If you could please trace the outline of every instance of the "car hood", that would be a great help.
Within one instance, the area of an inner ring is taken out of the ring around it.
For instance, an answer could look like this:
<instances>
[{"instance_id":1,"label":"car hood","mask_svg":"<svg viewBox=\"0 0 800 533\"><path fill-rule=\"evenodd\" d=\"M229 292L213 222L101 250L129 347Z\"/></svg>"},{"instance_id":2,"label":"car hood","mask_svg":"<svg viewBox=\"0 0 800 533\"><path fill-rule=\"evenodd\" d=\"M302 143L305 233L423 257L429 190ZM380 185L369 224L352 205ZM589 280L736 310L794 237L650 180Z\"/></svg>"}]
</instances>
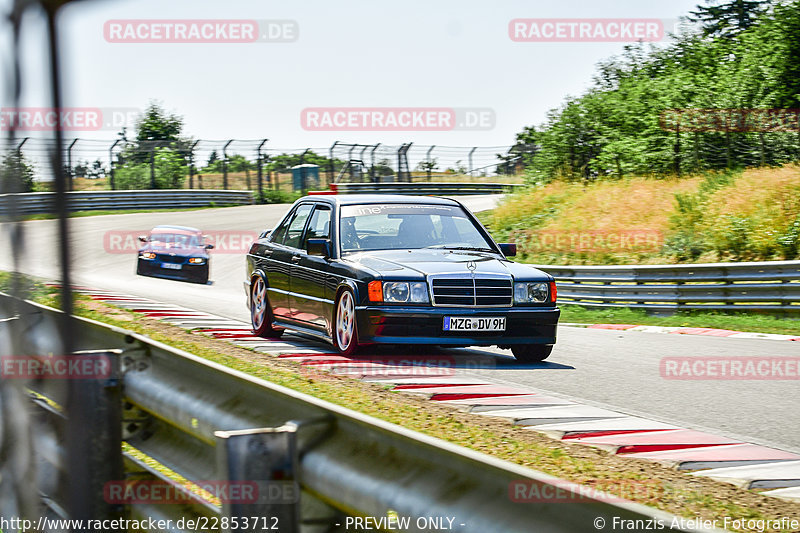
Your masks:
<instances>
[{"instance_id":1,"label":"car hood","mask_svg":"<svg viewBox=\"0 0 800 533\"><path fill-rule=\"evenodd\" d=\"M377 272L386 279L418 279L429 275L454 273L463 274L474 271L476 275L509 275L516 279L551 280L551 276L535 268L510 261L495 254L477 252L422 249L424 250L386 250L362 252L349 255L345 258Z\"/></svg>"}]
</instances>

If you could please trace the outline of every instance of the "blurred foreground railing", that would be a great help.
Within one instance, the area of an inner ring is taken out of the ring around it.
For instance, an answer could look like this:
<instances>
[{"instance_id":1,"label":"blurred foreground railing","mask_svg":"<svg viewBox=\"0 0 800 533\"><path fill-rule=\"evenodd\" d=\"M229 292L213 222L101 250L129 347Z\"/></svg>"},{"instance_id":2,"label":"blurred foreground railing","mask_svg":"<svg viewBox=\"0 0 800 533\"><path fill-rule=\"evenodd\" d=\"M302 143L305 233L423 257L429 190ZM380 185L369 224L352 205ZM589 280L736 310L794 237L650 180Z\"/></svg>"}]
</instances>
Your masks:
<instances>
[{"instance_id":1,"label":"blurred foreground railing","mask_svg":"<svg viewBox=\"0 0 800 533\"><path fill-rule=\"evenodd\" d=\"M141 209L205 207L215 205L246 205L255 203L253 191L243 190L200 190L166 189L161 190L95 191L79 191L66 193L69 211ZM40 192L34 193L0 194L0 216L9 214L12 202L16 207L16 215L55 213L55 193Z\"/></svg>"},{"instance_id":2,"label":"blurred foreground railing","mask_svg":"<svg viewBox=\"0 0 800 533\"><path fill-rule=\"evenodd\" d=\"M8 451L8 439L31 443L30 448L14 447L16 455L4 456L0 468L0 494L14 494L14 484L23 485L39 499L37 510L27 509L27 516L65 517L66 500L93 501L95 515L172 520L172 531L192 528L175 526L179 520L209 520L221 530L240 529L245 518L259 518L256 528L287 532L361 530L346 517L410 518L404 531L441 530L487 532L587 532L600 521L661 519L669 530L673 518L663 512L591 492L578 493L580 487L513 464L431 438L245 374L127 331L77 317L72 328L75 350L93 350L73 357L110 357L113 373L102 380L81 380L80 390L94 391L92 413L73 413L61 379L42 379L25 382L5 375L0 384L3 428L12 428L15 415L29 410L36 425L16 427L14 434L3 429L1 448ZM68 456L63 449L64 433L76 421L89 419L96 430L104 420L106 430L98 435L87 432L84 453L102 467L104 475L113 477L124 457L126 481L169 482L159 463L186 479L205 485L204 479L257 487L258 501L213 503L187 492L181 504L137 500L124 506L109 504L109 479L97 474L76 490L73 478L64 474ZM46 356L58 352L57 324L60 312L0 294L0 355ZM26 516L15 498L0 499L1 516ZM541 496L531 503L511 489L521 484ZM431 519L453 518L451 527L430 528ZM120 452L120 439L148 457Z\"/></svg>"},{"instance_id":3,"label":"blurred foreground railing","mask_svg":"<svg viewBox=\"0 0 800 533\"><path fill-rule=\"evenodd\" d=\"M777 313L800 313L800 261L667 265L618 266L566 266L536 265L541 269L553 275L557 281L559 304L579 304L586 307L623 307L640 308L657 312L669 312L691 310L755 311Z\"/></svg>"}]
</instances>

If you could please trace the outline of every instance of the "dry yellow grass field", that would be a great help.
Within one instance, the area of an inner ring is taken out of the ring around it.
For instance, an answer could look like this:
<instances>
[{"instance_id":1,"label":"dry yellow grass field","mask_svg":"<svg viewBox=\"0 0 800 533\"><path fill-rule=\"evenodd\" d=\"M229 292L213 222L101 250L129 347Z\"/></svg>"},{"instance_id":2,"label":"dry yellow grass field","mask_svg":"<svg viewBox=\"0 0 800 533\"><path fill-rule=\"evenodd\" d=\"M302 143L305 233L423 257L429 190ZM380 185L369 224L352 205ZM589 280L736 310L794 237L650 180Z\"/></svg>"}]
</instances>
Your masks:
<instances>
[{"instance_id":1,"label":"dry yellow grass field","mask_svg":"<svg viewBox=\"0 0 800 533\"><path fill-rule=\"evenodd\" d=\"M779 168L754 168L741 172L715 173L677 178L636 177L584 184L556 181L515 195L494 211L480 216L498 239L518 242L521 259L542 264L636 264L733 260L775 260L796 258L800 247L800 166L789 165ZM638 244L633 239L637 234L642 238Z\"/></svg>"}]
</instances>

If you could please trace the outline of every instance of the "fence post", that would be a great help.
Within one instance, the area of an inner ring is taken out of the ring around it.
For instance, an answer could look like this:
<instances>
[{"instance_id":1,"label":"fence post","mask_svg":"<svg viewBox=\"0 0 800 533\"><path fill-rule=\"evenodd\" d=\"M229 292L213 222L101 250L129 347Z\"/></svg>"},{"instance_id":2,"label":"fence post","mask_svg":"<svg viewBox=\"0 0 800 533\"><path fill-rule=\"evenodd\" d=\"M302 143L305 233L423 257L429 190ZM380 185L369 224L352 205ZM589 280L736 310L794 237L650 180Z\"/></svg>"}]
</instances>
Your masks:
<instances>
[{"instance_id":1,"label":"fence post","mask_svg":"<svg viewBox=\"0 0 800 533\"><path fill-rule=\"evenodd\" d=\"M74 174L72 164L72 149L76 143L80 139L75 138L69 146L67 150L68 166L68 190L71 191L73 190L73 180Z\"/></svg>"},{"instance_id":2,"label":"fence post","mask_svg":"<svg viewBox=\"0 0 800 533\"><path fill-rule=\"evenodd\" d=\"M307 188L307 169L303 166L305 163L305 155L312 149L308 148L303 151L300 157L301 173L301 190L304 195Z\"/></svg>"},{"instance_id":3,"label":"fence post","mask_svg":"<svg viewBox=\"0 0 800 533\"><path fill-rule=\"evenodd\" d=\"M432 177L431 158L431 154L433 150L435 147L435 145L431 145L427 152L426 156L426 160L428 164L427 167L427 178L428 182L430 182Z\"/></svg>"},{"instance_id":4,"label":"fence post","mask_svg":"<svg viewBox=\"0 0 800 533\"><path fill-rule=\"evenodd\" d=\"M199 142L199 140L194 142L191 146L189 150L189 189L194 189L194 178L193 180L194 172L194 158L193 153L195 148Z\"/></svg>"},{"instance_id":5,"label":"fence post","mask_svg":"<svg viewBox=\"0 0 800 533\"><path fill-rule=\"evenodd\" d=\"M339 141L335 141L329 150L328 183L333 183L335 176L334 177L335 172L334 159L333 153L335 148L339 143Z\"/></svg>"},{"instance_id":6,"label":"fence post","mask_svg":"<svg viewBox=\"0 0 800 533\"><path fill-rule=\"evenodd\" d=\"M476 151L477 147L473 147L470 151L468 155L469 173L470 177L474 176L473 175L473 153Z\"/></svg>"},{"instance_id":7,"label":"fence post","mask_svg":"<svg viewBox=\"0 0 800 533\"><path fill-rule=\"evenodd\" d=\"M272 529L288 533L299 531L300 522L299 503L300 492L298 478L299 457L297 443L297 424L290 422L281 427L231 431L215 431L217 456L217 473L220 480L227 483L241 485L240 494L246 489L253 489L253 497L234 501L222 501L222 516L230 518L259 517L258 529Z\"/></svg>"},{"instance_id":8,"label":"fence post","mask_svg":"<svg viewBox=\"0 0 800 533\"><path fill-rule=\"evenodd\" d=\"M269 139L263 139L257 148L257 166L258 194L258 203L263 203L263 163L262 158L263 156L261 150L263 146Z\"/></svg>"},{"instance_id":9,"label":"fence post","mask_svg":"<svg viewBox=\"0 0 800 533\"><path fill-rule=\"evenodd\" d=\"M113 150L120 141L120 139L116 139L109 149L110 177L110 186L111 190L115 190L115 175L113 154Z\"/></svg>"},{"instance_id":10,"label":"fence post","mask_svg":"<svg viewBox=\"0 0 800 533\"><path fill-rule=\"evenodd\" d=\"M371 158L370 177L371 180L374 184L378 181L375 170L375 153L378 148L382 143L378 143L374 145L371 151Z\"/></svg>"},{"instance_id":11,"label":"fence post","mask_svg":"<svg viewBox=\"0 0 800 533\"><path fill-rule=\"evenodd\" d=\"M16 148L16 164L21 170L22 162L22 154L21 150L23 146L29 138L25 137ZM9 191L13 192L18 189L21 192L31 192L22 189L21 182L17 185L9 185Z\"/></svg>"},{"instance_id":12,"label":"fence post","mask_svg":"<svg viewBox=\"0 0 800 533\"><path fill-rule=\"evenodd\" d=\"M150 189L156 189L155 173L154 168L154 159L156 144L154 143L151 150L150 163Z\"/></svg>"},{"instance_id":13,"label":"fence post","mask_svg":"<svg viewBox=\"0 0 800 533\"><path fill-rule=\"evenodd\" d=\"M222 159L223 167L223 189L227 190L228 188L227 159L228 161L227 150L228 146L233 142L233 139L227 141L223 148L223 161Z\"/></svg>"}]
</instances>

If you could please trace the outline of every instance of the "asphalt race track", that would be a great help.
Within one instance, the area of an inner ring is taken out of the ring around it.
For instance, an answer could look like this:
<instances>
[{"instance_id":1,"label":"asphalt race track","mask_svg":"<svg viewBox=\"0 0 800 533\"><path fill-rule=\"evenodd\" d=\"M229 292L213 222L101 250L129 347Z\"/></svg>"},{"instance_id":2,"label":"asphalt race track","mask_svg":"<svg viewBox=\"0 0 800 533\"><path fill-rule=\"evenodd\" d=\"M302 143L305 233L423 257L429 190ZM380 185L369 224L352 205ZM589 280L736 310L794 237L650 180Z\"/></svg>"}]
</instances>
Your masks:
<instances>
[{"instance_id":1,"label":"asphalt race track","mask_svg":"<svg viewBox=\"0 0 800 533\"><path fill-rule=\"evenodd\" d=\"M463 370L464 374L499 384L524 386L592 405L786 450L800 453L800 427L797 423L797 407L800 403L797 380L737 380L684 381L663 379L658 368L663 357L730 356L800 357L800 342L759 339L742 339L560 327L558 344L547 362L523 367L516 364L507 351L495 350L487 368ZM108 232L143 233L159 223L195 226L206 232L223 231L234 235L258 232L274 226L287 209L287 205L264 205L180 212L113 215L70 219L74 284L123 293L182 306L241 321L248 321L243 292L244 261L241 253L212 252L210 284L204 285L135 276L135 253L109 253ZM58 243L55 220L30 221L23 224L25 248L17 270L52 280L58 279ZM8 224L0 224L0 270L10 270L15 267ZM498 197L474 197L464 200L473 210L490 209ZM487 350L447 350L454 357Z\"/></svg>"}]
</instances>

